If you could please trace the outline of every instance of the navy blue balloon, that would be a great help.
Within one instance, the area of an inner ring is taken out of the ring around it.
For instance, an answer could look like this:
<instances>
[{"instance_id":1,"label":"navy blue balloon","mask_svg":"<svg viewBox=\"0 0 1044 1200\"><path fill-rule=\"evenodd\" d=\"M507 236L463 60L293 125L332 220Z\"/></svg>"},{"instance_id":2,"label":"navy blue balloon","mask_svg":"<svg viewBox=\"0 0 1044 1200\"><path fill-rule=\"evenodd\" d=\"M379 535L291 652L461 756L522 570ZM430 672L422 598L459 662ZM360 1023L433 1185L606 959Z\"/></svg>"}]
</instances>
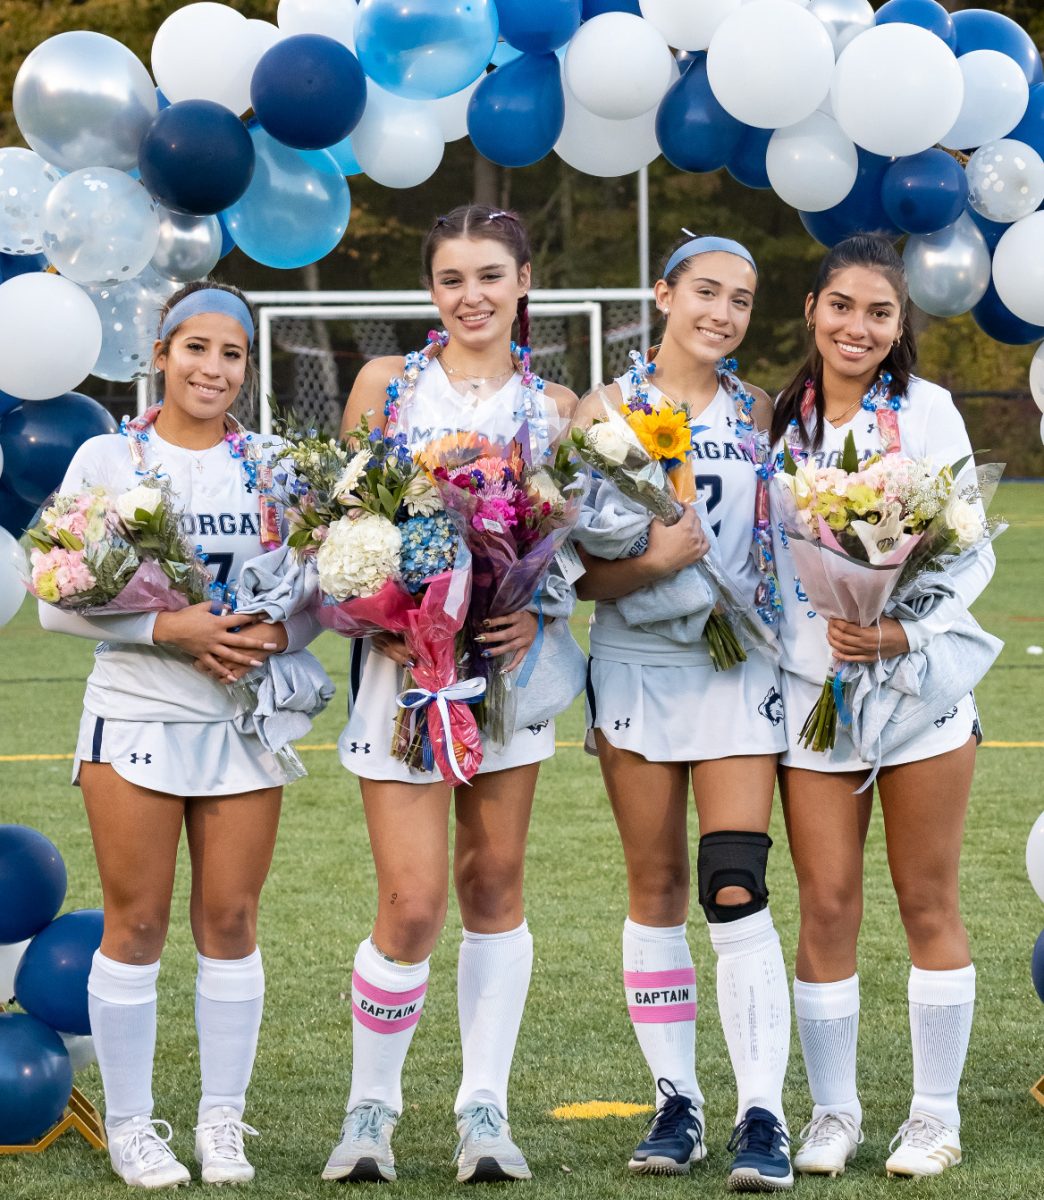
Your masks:
<instances>
[{"instance_id":1,"label":"navy blue balloon","mask_svg":"<svg viewBox=\"0 0 1044 1200\"><path fill-rule=\"evenodd\" d=\"M974 321L982 331L995 340L1008 345L1025 345L1044 340L1044 327L1035 326L1016 316L1002 303L991 280L988 289L980 302L971 310Z\"/></svg>"},{"instance_id":2,"label":"navy blue balloon","mask_svg":"<svg viewBox=\"0 0 1044 1200\"><path fill-rule=\"evenodd\" d=\"M7 413L7 412L23 403L22 399L11 396L4 392L0 391L0 418Z\"/></svg>"},{"instance_id":3,"label":"navy blue balloon","mask_svg":"<svg viewBox=\"0 0 1044 1200\"><path fill-rule=\"evenodd\" d=\"M3 478L0 478L0 526L16 538L20 537L33 523L40 506L27 502L6 487Z\"/></svg>"},{"instance_id":4,"label":"navy blue balloon","mask_svg":"<svg viewBox=\"0 0 1044 1200\"><path fill-rule=\"evenodd\" d=\"M973 220L985 237L991 256L1003 234L1011 228L1011 224L994 222L981 215L969 204L964 211Z\"/></svg>"},{"instance_id":5,"label":"navy blue balloon","mask_svg":"<svg viewBox=\"0 0 1044 1200\"><path fill-rule=\"evenodd\" d=\"M639 0L582 0L582 20L588 20L595 16L610 12L623 12L641 16Z\"/></svg>"},{"instance_id":6,"label":"navy blue balloon","mask_svg":"<svg viewBox=\"0 0 1044 1200\"><path fill-rule=\"evenodd\" d=\"M725 111L713 94L708 80L706 52L701 52L682 76L669 88L660 104L656 119L657 138L666 159L677 168L689 172L711 172L721 168L736 148L744 131L744 125Z\"/></svg>"},{"instance_id":7,"label":"navy blue balloon","mask_svg":"<svg viewBox=\"0 0 1044 1200\"><path fill-rule=\"evenodd\" d=\"M15 974L15 995L20 1005L29 1013L61 1033L85 1035L90 1033L87 986L93 956L100 946L103 930L103 914L101 909L85 909L67 913L54 920L32 939L23 956Z\"/></svg>"},{"instance_id":8,"label":"navy blue balloon","mask_svg":"<svg viewBox=\"0 0 1044 1200\"><path fill-rule=\"evenodd\" d=\"M913 234L929 234L940 230L955 222L964 209L968 195L968 185L963 167L945 151L933 148L898 160L885 170L882 182L881 199L888 216L901 230Z\"/></svg>"},{"instance_id":9,"label":"navy blue balloon","mask_svg":"<svg viewBox=\"0 0 1044 1200\"><path fill-rule=\"evenodd\" d=\"M954 51L957 45L957 36L951 15L942 5L933 0L889 0L876 12L876 24L899 23L913 24L926 29L940 37Z\"/></svg>"},{"instance_id":10,"label":"navy blue balloon","mask_svg":"<svg viewBox=\"0 0 1044 1200\"><path fill-rule=\"evenodd\" d=\"M564 123L564 98L558 57L553 54L524 54L487 75L479 84L469 102L467 117L468 131L477 150L488 159L505 167L523 167L537 162L552 149L560 134Z\"/></svg>"},{"instance_id":11,"label":"navy blue balloon","mask_svg":"<svg viewBox=\"0 0 1044 1200\"><path fill-rule=\"evenodd\" d=\"M64 862L56 846L39 831L22 825L0 824L0 944L12 944L31 938L51 922L60 908L66 894L67 874Z\"/></svg>"},{"instance_id":12,"label":"navy blue balloon","mask_svg":"<svg viewBox=\"0 0 1044 1200\"><path fill-rule=\"evenodd\" d=\"M68 1051L56 1031L26 1013L0 1013L0 1145L18 1145L30 1143L52 1128L61 1118L71 1093L73 1082L73 1070Z\"/></svg>"},{"instance_id":13,"label":"navy blue balloon","mask_svg":"<svg viewBox=\"0 0 1044 1200\"><path fill-rule=\"evenodd\" d=\"M1044 158L1044 83L1038 83L1030 87L1027 109L1020 123L1006 137L1026 143Z\"/></svg>"},{"instance_id":14,"label":"navy blue balloon","mask_svg":"<svg viewBox=\"0 0 1044 1200\"><path fill-rule=\"evenodd\" d=\"M748 187L756 189L767 189L771 187L766 165L767 147L774 130L745 126L737 144L725 163L728 172L741 183Z\"/></svg>"},{"instance_id":15,"label":"navy blue balloon","mask_svg":"<svg viewBox=\"0 0 1044 1200\"><path fill-rule=\"evenodd\" d=\"M1044 932L1043 930L1036 940L1032 954L1031 967L1031 974L1034 987L1040 999L1044 1003Z\"/></svg>"},{"instance_id":16,"label":"navy blue balloon","mask_svg":"<svg viewBox=\"0 0 1044 1200\"><path fill-rule=\"evenodd\" d=\"M38 506L59 486L77 448L90 437L116 432L117 425L110 413L95 400L79 393L71 392L50 400L26 402L0 418L0 443L4 456L3 484L27 503Z\"/></svg>"},{"instance_id":17,"label":"navy blue balloon","mask_svg":"<svg viewBox=\"0 0 1044 1200\"><path fill-rule=\"evenodd\" d=\"M581 0L496 0L500 34L509 44L527 53L551 53L568 42L581 24Z\"/></svg>"},{"instance_id":18,"label":"navy blue balloon","mask_svg":"<svg viewBox=\"0 0 1044 1200\"><path fill-rule=\"evenodd\" d=\"M283 39L266 51L255 67L250 90L252 107L259 123L273 138L296 149L315 150L334 145L350 134L362 116L366 102L366 78L356 56L341 42L319 34L300 34Z\"/></svg>"},{"instance_id":19,"label":"navy blue balloon","mask_svg":"<svg viewBox=\"0 0 1044 1200\"><path fill-rule=\"evenodd\" d=\"M878 232L896 241L901 232L891 220L884 208L881 198L882 181L891 160L857 147L859 164L856 181L846 198L833 208L814 213L800 212L799 216L807 231L825 246L832 246L854 234L862 232Z\"/></svg>"},{"instance_id":20,"label":"navy blue balloon","mask_svg":"<svg viewBox=\"0 0 1044 1200\"><path fill-rule=\"evenodd\" d=\"M208 100L187 100L173 104L157 113L146 132L138 150L142 181L151 193L168 208L195 215L212 215L230 206L244 194L253 175L255 158L254 147L247 130L240 118L225 107Z\"/></svg>"},{"instance_id":21,"label":"navy blue balloon","mask_svg":"<svg viewBox=\"0 0 1044 1200\"><path fill-rule=\"evenodd\" d=\"M46 270L49 265L48 259L42 254L16 255L0 253L0 283L7 280L23 274Z\"/></svg>"},{"instance_id":22,"label":"navy blue balloon","mask_svg":"<svg viewBox=\"0 0 1044 1200\"><path fill-rule=\"evenodd\" d=\"M1010 18L1000 13L985 9L968 9L954 13L952 18L957 38L957 56L976 50L991 49L1006 54L1018 63L1031 85L1044 81L1044 67L1041 56L1029 34Z\"/></svg>"}]
</instances>

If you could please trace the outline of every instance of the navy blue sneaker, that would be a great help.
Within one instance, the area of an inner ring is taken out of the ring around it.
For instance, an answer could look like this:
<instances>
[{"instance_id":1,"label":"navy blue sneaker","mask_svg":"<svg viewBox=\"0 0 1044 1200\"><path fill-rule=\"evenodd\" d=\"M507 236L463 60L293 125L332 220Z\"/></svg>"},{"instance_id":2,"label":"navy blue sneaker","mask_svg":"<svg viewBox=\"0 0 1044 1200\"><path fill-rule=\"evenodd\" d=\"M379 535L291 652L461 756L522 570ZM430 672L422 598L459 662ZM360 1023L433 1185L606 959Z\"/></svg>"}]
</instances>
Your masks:
<instances>
[{"instance_id":1,"label":"navy blue sneaker","mask_svg":"<svg viewBox=\"0 0 1044 1200\"><path fill-rule=\"evenodd\" d=\"M703 1113L690 1097L679 1093L668 1079L660 1079L657 1086L666 1099L650 1121L649 1132L636 1148L628 1164L630 1171L643 1174L687 1174L692 1163L703 1160L706 1152L703 1140Z\"/></svg>"},{"instance_id":2,"label":"navy blue sneaker","mask_svg":"<svg viewBox=\"0 0 1044 1200\"><path fill-rule=\"evenodd\" d=\"M789 1136L777 1117L770 1111L756 1106L748 1109L742 1121L737 1125L727 1146L735 1155L727 1183L728 1190L738 1192L764 1192L789 1189L793 1186L794 1178L790 1159Z\"/></svg>"}]
</instances>

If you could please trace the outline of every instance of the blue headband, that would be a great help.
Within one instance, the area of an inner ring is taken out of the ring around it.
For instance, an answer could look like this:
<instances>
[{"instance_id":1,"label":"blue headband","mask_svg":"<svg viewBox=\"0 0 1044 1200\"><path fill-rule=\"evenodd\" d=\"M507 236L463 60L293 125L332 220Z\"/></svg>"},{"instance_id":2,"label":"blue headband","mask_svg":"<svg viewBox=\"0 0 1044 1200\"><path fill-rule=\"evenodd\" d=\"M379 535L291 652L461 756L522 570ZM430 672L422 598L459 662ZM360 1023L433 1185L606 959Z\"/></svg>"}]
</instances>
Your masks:
<instances>
[{"instance_id":1,"label":"blue headband","mask_svg":"<svg viewBox=\"0 0 1044 1200\"><path fill-rule=\"evenodd\" d=\"M681 246L672 254L663 272L663 278L668 278L674 269L682 262L697 255L715 252L723 252L735 255L747 261L757 274L757 267L751 254L742 244L730 239L711 236L693 238Z\"/></svg>"},{"instance_id":2,"label":"blue headband","mask_svg":"<svg viewBox=\"0 0 1044 1200\"><path fill-rule=\"evenodd\" d=\"M160 331L160 340L164 341L178 326L191 317L203 314L219 314L231 317L241 325L248 338L248 348L252 348L254 337L254 324L246 303L233 293L217 288L205 288L194 291L175 304L164 319Z\"/></svg>"}]
</instances>

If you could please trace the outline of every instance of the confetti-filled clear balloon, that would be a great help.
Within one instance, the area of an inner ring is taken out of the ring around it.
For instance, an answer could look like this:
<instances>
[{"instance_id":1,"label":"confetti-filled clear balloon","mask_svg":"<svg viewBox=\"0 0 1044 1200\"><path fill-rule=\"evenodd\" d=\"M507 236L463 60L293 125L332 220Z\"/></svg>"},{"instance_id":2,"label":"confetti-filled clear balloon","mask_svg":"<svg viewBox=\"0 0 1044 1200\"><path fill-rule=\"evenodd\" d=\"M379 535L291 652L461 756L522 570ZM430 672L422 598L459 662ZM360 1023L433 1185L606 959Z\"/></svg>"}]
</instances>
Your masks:
<instances>
[{"instance_id":1,"label":"confetti-filled clear balloon","mask_svg":"<svg viewBox=\"0 0 1044 1200\"><path fill-rule=\"evenodd\" d=\"M216 216L194 216L172 212L160 207L159 241L150 265L157 274L170 280L184 283L204 278L213 268L220 258L222 236L220 224Z\"/></svg>"},{"instance_id":2,"label":"confetti-filled clear balloon","mask_svg":"<svg viewBox=\"0 0 1044 1200\"><path fill-rule=\"evenodd\" d=\"M915 304L929 314L941 317L955 316L969 311L982 299L989 285L991 266L990 253L983 235L969 215L965 212L955 223L937 232L909 237L903 253L910 295Z\"/></svg>"},{"instance_id":3,"label":"confetti-filled clear balloon","mask_svg":"<svg viewBox=\"0 0 1044 1200\"><path fill-rule=\"evenodd\" d=\"M178 285L158 275L150 268L139 276L123 283L91 286L84 289L96 308L102 324L102 347L91 373L99 378L115 381L130 381L146 374L150 366L153 344L157 336L160 309Z\"/></svg>"},{"instance_id":4,"label":"confetti-filled clear balloon","mask_svg":"<svg viewBox=\"0 0 1044 1200\"><path fill-rule=\"evenodd\" d=\"M32 151L17 147L0 149L0 252L8 254L36 254L43 249L42 239L43 209L49 191L62 176L59 170Z\"/></svg>"},{"instance_id":5,"label":"confetti-filled clear balloon","mask_svg":"<svg viewBox=\"0 0 1044 1200\"><path fill-rule=\"evenodd\" d=\"M1034 212L1044 200L1044 161L1033 148L1022 142L1007 137L982 145L969 159L966 169L970 205L983 216L998 223L1011 223Z\"/></svg>"}]
</instances>

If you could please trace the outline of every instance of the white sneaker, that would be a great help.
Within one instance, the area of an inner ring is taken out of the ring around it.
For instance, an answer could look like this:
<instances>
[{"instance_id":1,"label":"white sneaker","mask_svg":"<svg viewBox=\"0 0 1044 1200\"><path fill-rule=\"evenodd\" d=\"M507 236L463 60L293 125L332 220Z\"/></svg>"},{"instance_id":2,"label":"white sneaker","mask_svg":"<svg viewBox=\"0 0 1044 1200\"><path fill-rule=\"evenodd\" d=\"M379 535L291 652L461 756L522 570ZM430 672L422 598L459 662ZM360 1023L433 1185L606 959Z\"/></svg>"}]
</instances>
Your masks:
<instances>
[{"instance_id":1,"label":"white sneaker","mask_svg":"<svg viewBox=\"0 0 1044 1200\"><path fill-rule=\"evenodd\" d=\"M224 1106L211 1109L200 1115L199 1123L195 1128L196 1137L195 1150L196 1159L201 1164L203 1182L217 1185L246 1182L253 1179L255 1172L244 1153L244 1134L259 1136L257 1130L243 1122L239 1113L231 1107Z\"/></svg>"},{"instance_id":2,"label":"white sneaker","mask_svg":"<svg viewBox=\"0 0 1044 1200\"><path fill-rule=\"evenodd\" d=\"M363 1102L349 1111L342 1125L340 1142L333 1149L321 1176L323 1180L346 1180L350 1182L390 1182L396 1179L394 1160L390 1140L399 1115L383 1104L375 1102Z\"/></svg>"},{"instance_id":3,"label":"white sneaker","mask_svg":"<svg viewBox=\"0 0 1044 1200\"><path fill-rule=\"evenodd\" d=\"M532 1179L532 1175L524 1156L511 1139L510 1126L496 1107L489 1104L472 1104L458 1114L457 1127L460 1140L454 1153L454 1160L458 1165L457 1182L476 1183Z\"/></svg>"},{"instance_id":4,"label":"white sneaker","mask_svg":"<svg viewBox=\"0 0 1044 1200\"><path fill-rule=\"evenodd\" d=\"M171 1126L165 1121L152 1119L147 1116L138 1116L122 1122L107 1130L110 1159L114 1170L128 1186L146 1188L169 1188L190 1184L189 1170L177 1160L169 1146L172 1135ZM166 1136L160 1136L159 1126L166 1128Z\"/></svg>"},{"instance_id":5,"label":"white sneaker","mask_svg":"<svg viewBox=\"0 0 1044 1200\"><path fill-rule=\"evenodd\" d=\"M836 1177L843 1174L847 1165L856 1155L858 1145L863 1142L863 1134L853 1117L846 1113L826 1112L813 1119L800 1133L802 1144L794 1156L793 1165L796 1173Z\"/></svg>"},{"instance_id":6,"label":"white sneaker","mask_svg":"<svg viewBox=\"0 0 1044 1200\"><path fill-rule=\"evenodd\" d=\"M916 1111L902 1125L888 1147L893 1151L886 1162L886 1170L889 1177L911 1177L937 1175L962 1161L958 1128L945 1125L941 1120L930 1114Z\"/></svg>"}]
</instances>

